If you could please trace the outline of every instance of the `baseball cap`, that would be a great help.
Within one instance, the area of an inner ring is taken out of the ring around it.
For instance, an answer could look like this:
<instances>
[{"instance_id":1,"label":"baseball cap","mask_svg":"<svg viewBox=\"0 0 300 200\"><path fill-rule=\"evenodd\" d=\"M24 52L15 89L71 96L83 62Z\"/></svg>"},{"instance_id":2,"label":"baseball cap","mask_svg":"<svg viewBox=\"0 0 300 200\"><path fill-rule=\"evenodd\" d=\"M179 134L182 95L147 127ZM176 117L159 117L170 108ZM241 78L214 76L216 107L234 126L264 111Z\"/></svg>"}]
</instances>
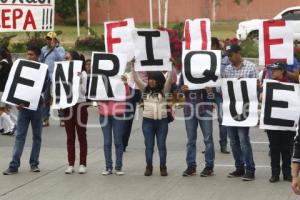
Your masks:
<instances>
[{"instance_id":1,"label":"baseball cap","mask_svg":"<svg viewBox=\"0 0 300 200\"><path fill-rule=\"evenodd\" d=\"M46 38L51 38L52 39L57 37L57 34L54 32L48 32L46 36Z\"/></svg>"},{"instance_id":2,"label":"baseball cap","mask_svg":"<svg viewBox=\"0 0 300 200\"><path fill-rule=\"evenodd\" d=\"M238 44L234 43L232 44L231 44L227 46L226 45L226 50L227 54L233 53L237 53L237 52L241 51L241 48Z\"/></svg>"},{"instance_id":3,"label":"baseball cap","mask_svg":"<svg viewBox=\"0 0 300 200\"><path fill-rule=\"evenodd\" d=\"M274 62L274 63L268 66L268 69L269 67L272 71L274 69L287 70L287 64L282 62Z\"/></svg>"}]
</instances>

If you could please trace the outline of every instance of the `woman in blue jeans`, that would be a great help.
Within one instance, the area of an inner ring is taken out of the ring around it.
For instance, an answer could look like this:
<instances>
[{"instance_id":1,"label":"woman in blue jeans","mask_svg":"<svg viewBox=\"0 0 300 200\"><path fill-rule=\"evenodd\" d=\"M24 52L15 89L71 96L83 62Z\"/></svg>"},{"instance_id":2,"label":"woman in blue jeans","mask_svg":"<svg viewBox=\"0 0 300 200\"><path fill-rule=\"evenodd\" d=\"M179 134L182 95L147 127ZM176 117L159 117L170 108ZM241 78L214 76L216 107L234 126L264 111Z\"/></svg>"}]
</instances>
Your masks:
<instances>
[{"instance_id":1,"label":"woman in blue jeans","mask_svg":"<svg viewBox=\"0 0 300 200\"><path fill-rule=\"evenodd\" d=\"M124 123L126 122L125 113L126 105L126 101L115 101L110 100L106 101L100 101L98 104L99 116L99 120L101 128L103 133L104 145L104 153L106 164L106 169L102 173L104 176L113 174L112 148L112 135L114 139L116 159L115 170L116 175L120 176L125 174L122 169L123 163L122 161L123 157L123 135L125 130L124 127ZM126 96L129 96L129 86L128 88L126 77L122 75L122 79L125 84L126 92Z\"/></svg>"},{"instance_id":2,"label":"woman in blue jeans","mask_svg":"<svg viewBox=\"0 0 300 200\"><path fill-rule=\"evenodd\" d=\"M160 176L167 176L166 158L167 156L166 141L168 130L167 109L167 105L165 93L170 91L172 80L171 72L168 72L167 77L167 81L162 72L148 72L148 83L146 84L143 82L135 71L132 64L132 72L133 78L139 88L143 93L142 96L144 104L143 117L143 122L142 127L145 141L146 151L145 149L146 162L147 166L144 175L147 176L152 176L153 167L152 163L153 157L153 150L154 146L155 138L156 137L160 160Z\"/></svg>"}]
</instances>

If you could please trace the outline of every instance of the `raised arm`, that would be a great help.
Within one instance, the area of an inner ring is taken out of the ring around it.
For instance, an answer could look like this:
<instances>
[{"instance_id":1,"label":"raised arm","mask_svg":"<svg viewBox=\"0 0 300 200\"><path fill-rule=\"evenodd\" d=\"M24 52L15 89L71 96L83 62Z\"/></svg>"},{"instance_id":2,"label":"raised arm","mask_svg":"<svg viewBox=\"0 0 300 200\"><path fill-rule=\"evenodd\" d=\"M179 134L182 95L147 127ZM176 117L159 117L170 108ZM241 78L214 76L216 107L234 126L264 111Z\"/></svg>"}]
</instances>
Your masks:
<instances>
[{"instance_id":1,"label":"raised arm","mask_svg":"<svg viewBox=\"0 0 300 200\"><path fill-rule=\"evenodd\" d=\"M170 72L167 72L166 83L165 81L164 89L164 93L170 92L172 83L172 71L168 71Z\"/></svg>"},{"instance_id":2,"label":"raised arm","mask_svg":"<svg viewBox=\"0 0 300 200\"><path fill-rule=\"evenodd\" d=\"M138 74L134 69L134 62L131 62L131 67L132 77L135 82L140 90L143 91L146 86L146 85L141 79Z\"/></svg>"}]
</instances>

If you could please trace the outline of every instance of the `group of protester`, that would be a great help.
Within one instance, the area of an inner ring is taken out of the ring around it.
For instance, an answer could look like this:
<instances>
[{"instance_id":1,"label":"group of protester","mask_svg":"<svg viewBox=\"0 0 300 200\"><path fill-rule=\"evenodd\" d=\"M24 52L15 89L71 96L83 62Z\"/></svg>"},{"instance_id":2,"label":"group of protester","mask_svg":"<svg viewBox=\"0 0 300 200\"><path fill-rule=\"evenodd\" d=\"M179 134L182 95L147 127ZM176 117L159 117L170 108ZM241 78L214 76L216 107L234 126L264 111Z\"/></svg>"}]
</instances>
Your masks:
<instances>
[{"instance_id":1,"label":"group of protester","mask_svg":"<svg viewBox=\"0 0 300 200\"><path fill-rule=\"evenodd\" d=\"M138 72L134 71L135 61L133 60L127 64L131 69L131 76L130 81L127 76L122 76L126 91L127 99L123 101L98 101L99 121L102 128L106 169L101 174L110 175L114 172L118 175L124 175L123 166L123 155L128 145L133 120L138 103L141 102L143 109L142 129L145 143L145 157L146 163L145 176L151 176L153 171L153 157L155 138L157 143L160 161L160 176L167 176L167 151L166 142L169 124L172 119L170 115L170 106L167 106L167 94L175 90L184 93L186 103L184 107L185 124L187 136L186 159L187 167L182 176L195 176L197 167L196 156L197 151L196 147L198 123L202 131L205 148L205 166L199 175L203 177L213 176L214 172L215 150L213 139L213 110L217 107L219 119L220 151L226 154L230 153L227 148L227 133L230 140L230 144L235 164L235 168L227 177L240 177L245 181L255 180L255 164L249 136L249 127L237 127L233 126L227 127L222 124L222 93L221 88L208 88L196 90L190 90L188 86L184 84L182 74L177 82L175 69L169 72ZM53 72L54 62L65 60L83 60L80 76L79 98L76 105L59 111L59 117L68 116L61 123L65 128L67 139L68 166L64 173L69 174L74 173L75 157L75 142L76 134L79 141L80 151L79 167L78 172L82 174L87 173L87 144L86 127L88 119L87 103L87 94L91 65L90 60L85 60L84 56L75 51L66 51L60 46L55 32L49 32L46 37L48 44L41 49L30 45L27 50L27 59L34 61L46 63L48 67L48 74L43 89L38 109L34 111L26 109L23 105L16 106L19 111L16 126L16 137L12 159L7 170L2 173L8 175L17 174L30 122L32 127L33 141L30 159L31 172L39 172L39 156L41 145L42 126L49 126L50 89L52 84L50 78ZM266 67L259 78L257 66L253 63L244 59L241 54L241 47L235 43L224 48L217 38L212 38L212 50L223 50L221 70L221 76L225 78L257 78L260 88L264 78L277 80L283 82L298 82L299 66L296 58L293 66L280 62L276 62ZM271 175L270 182L278 182L281 169L284 181L292 181L291 166L292 151L295 131L266 130L270 143L271 165ZM8 75L12 61L6 55L7 51L0 49L0 76L6 79L1 79L0 92L3 92ZM112 160L112 140L114 140L116 155L115 166ZM1 103L1 120L5 118L8 112L2 109L5 105ZM14 125L1 125L7 131L14 131ZM298 172L293 174L295 178L295 189L297 186L296 177L298 177L299 167ZM300 162L300 158L295 158L293 162ZM280 156L282 160L282 166L280 166Z\"/></svg>"}]
</instances>

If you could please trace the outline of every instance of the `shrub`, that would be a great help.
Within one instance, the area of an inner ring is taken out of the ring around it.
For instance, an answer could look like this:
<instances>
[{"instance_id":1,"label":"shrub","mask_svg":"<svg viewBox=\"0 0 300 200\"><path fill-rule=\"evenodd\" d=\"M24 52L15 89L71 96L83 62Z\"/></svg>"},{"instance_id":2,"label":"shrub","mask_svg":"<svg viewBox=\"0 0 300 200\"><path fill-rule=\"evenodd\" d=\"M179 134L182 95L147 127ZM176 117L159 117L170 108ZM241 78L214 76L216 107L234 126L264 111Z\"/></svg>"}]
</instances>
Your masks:
<instances>
[{"instance_id":1,"label":"shrub","mask_svg":"<svg viewBox=\"0 0 300 200\"><path fill-rule=\"evenodd\" d=\"M1 37L0 38L0 47L7 48L8 48L8 47L10 43L12 38L16 37L18 35L5 35L5 34Z\"/></svg>"},{"instance_id":2,"label":"shrub","mask_svg":"<svg viewBox=\"0 0 300 200\"><path fill-rule=\"evenodd\" d=\"M243 57L254 58L258 58L259 55L258 50L258 42L254 40L248 39L246 40L241 42L241 44L240 44L242 49L241 54L242 52Z\"/></svg>"},{"instance_id":3,"label":"shrub","mask_svg":"<svg viewBox=\"0 0 300 200\"><path fill-rule=\"evenodd\" d=\"M91 36L86 37L81 39L82 38L78 38L75 43L75 46L76 50L83 51L92 51L94 50L99 51L103 51L105 50L104 37L103 35L99 36L96 31L93 30L93 29L85 27L90 30Z\"/></svg>"},{"instance_id":4,"label":"shrub","mask_svg":"<svg viewBox=\"0 0 300 200\"><path fill-rule=\"evenodd\" d=\"M11 52L18 53L24 53L26 51L26 47L25 43L19 42L17 43L12 43L10 44L10 48L9 48Z\"/></svg>"}]
</instances>

